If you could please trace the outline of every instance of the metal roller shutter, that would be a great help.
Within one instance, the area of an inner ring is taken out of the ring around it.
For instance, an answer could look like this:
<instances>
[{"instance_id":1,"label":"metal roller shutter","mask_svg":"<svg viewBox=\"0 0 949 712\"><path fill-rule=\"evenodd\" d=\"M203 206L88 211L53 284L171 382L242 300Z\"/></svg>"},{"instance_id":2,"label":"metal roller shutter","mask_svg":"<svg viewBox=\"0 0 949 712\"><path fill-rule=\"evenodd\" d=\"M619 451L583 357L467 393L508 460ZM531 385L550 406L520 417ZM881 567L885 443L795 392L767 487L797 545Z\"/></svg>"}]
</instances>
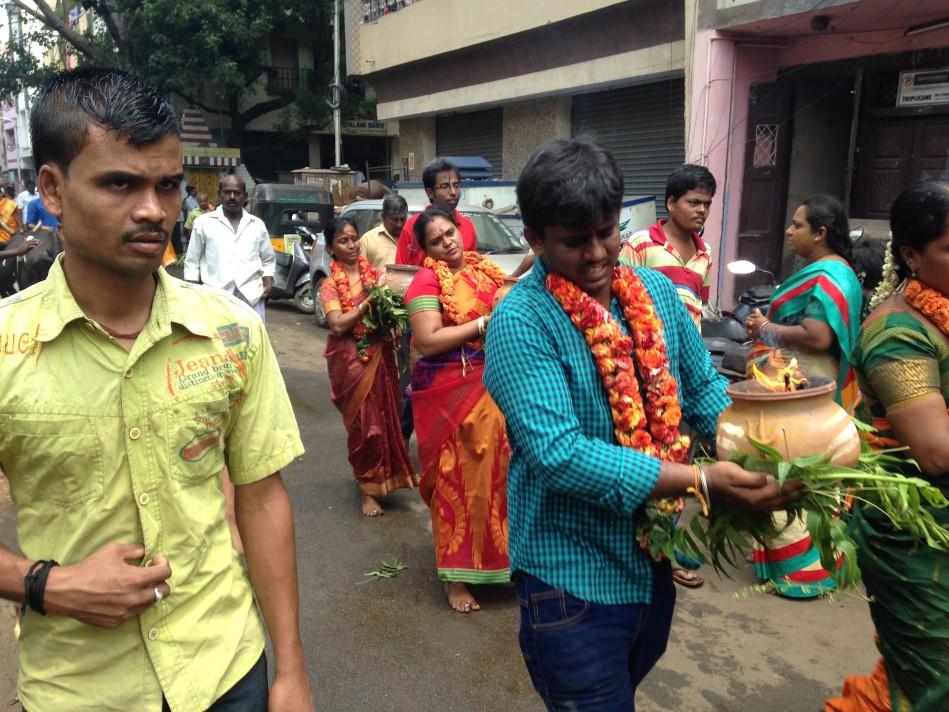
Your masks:
<instances>
[{"instance_id":1,"label":"metal roller shutter","mask_svg":"<svg viewBox=\"0 0 949 712\"><path fill-rule=\"evenodd\" d=\"M678 78L607 91L575 96L573 100L572 123L574 135L585 133L593 134L600 143L614 154L624 174L626 193L630 195L657 195L657 214L665 215L663 199L667 177L672 170L684 163L684 79Z\"/></svg>"},{"instance_id":2,"label":"metal roller shutter","mask_svg":"<svg viewBox=\"0 0 949 712\"><path fill-rule=\"evenodd\" d=\"M443 116L438 116L436 122L436 151L439 156L481 156L491 163L496 177L502 176L502 110L498 108L487 110Z\"/></svg>"}]
</instances>

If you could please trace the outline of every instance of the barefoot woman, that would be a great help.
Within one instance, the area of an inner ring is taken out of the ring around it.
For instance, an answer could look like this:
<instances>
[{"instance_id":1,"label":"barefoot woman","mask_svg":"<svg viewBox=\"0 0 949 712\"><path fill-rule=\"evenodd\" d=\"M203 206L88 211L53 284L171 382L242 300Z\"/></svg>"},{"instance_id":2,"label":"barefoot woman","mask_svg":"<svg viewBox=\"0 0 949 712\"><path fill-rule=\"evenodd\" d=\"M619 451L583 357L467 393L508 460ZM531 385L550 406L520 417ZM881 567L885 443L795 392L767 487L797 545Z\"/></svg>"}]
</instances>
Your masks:
<instances>
[{"instance_id":1,"label":"barefoot woman","mask_svg":"<svg viewBox=\"0 0 949 712\"><path fill-rule=\"evenodd\" d=\"M473 252L463 252L460 233L450 214L433 207L420 215L413 231L427 258L405 295L416 349L423 355L412 368L412 403L423 475L420 491L431 508L437 570L453 609L465 613L481 608L465 584L488 584L508 582L506 479L510 452L503 417L481 382L484 363L483 340L495 294L505 275L497 266Z\"/></svg>"},{"instance_id":2,"label":"barefoot woman","mask_svg":"<svg viewBox=\"0 0 949 712\"><path fill-rule=\"evenodd\" d=\"M349 459L362 494L362 514L369 517L381 515L383 511L377 499L397 489L415 487L419 481L405 447L399 427L401 396L392 340L370 334L367 348L360 354L359 341L367 333L361 322L370 306L365 289L378 283L381 273L359 254L359 236L353 224L345 218L329 220L324 232L326 244L334 259L331 265L331 276L324 280L319 294L331 330L325 353L333 403L341 411L348 434Z\"/></svg>"}]
</instances>

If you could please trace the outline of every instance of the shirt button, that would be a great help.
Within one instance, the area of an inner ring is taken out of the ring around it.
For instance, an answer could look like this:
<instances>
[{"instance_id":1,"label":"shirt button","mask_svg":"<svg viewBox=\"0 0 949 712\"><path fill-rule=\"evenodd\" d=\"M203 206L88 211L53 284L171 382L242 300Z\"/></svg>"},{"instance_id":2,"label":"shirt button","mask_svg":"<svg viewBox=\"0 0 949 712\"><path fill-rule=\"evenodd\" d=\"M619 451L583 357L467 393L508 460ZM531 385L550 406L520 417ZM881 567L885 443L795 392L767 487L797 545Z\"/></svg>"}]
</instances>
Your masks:
<instances>
[{"instance_id":1,"label":"shirt button","mask_svg":"<svg viewBox=\"0 0 949 712\"><path fill-rule=\"evenodd\" d=\"M131 378L133 375L133 370L134 369L130 368L126 370L125 374L125 378Z\"/></svg>"},{"instance_id":2,"label":"shirt button","mask_svg":"<svg viewBox=\"0 0 949 712\"><path fill-rule=\"evenodd\" d=\"M88 320L85 322L87 329L91 330L95 330L95 326L93 322Z\"/></svg>"},{"instance_id":3,"label":"shirt button","mask_svg":"<svg viewBox=\"0 0 949 712\"><path fill-rule=\"evenodd\" d=\"M149 640L153 641L157 640L158 636L159 636L159 632L157 628L153 628L148 631L148 636Z\"/></svg>"},{"instance_id":4,"label":"shirt button","mask_svg":"<svg viewBox=\"0 0 949 712\"><path fill-rule=\"evenodd\" d=\"M130 439L135 440L139 439L141 435L141 431L138 427L134 427L130 429L128 434Z\"/></svg>"},{"instance_id":5,"label":"shirt button","mask_svg":"<svg viewBox=\"0 0 949 712\"><path fill-rule=\"evenodd\" d=\"M143 492L138 499L139 503L143 506L147 505L150 500L149 494Z\"/></svg>"}]
</instances>

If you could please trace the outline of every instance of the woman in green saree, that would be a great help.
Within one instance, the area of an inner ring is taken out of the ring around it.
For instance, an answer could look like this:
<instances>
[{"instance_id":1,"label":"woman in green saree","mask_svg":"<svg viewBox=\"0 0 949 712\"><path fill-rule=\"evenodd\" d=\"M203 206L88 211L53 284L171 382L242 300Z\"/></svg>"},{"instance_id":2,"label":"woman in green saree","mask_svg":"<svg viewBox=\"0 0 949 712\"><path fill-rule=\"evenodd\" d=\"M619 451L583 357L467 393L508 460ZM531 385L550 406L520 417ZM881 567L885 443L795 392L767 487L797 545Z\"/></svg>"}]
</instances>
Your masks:
<instances>
[{"instance_id":1,"label":"woman in green saree","mask_svg":"<svg viewBox=\"0 0 949 712\"><path fill-rule=\"evenodd\" d=\"M907 447L904 456L917 462L919 470L907 463L906 473L928 478L947 495L946 474L949 470L949 224L949 183L930 181L904 191L895 200L891 214L892 237L884 277L871 304L872 313L864 323L852 358L863 398L858 414L877 429L871 444L882 447ZM875 624L882 661L872 676L847 678L842 698L827 701L827 712L943 712L949 708L949 556L928 546L915 544L906 533L893 529L888 520L870 508L858 508L851 525L859 564L870 601L870 611ZM942 526L949 527L949 508L938 508L922 503Z\"/></svg>"},{"instance_id":2,"label":"woman in green saree","mask_svg":"<svg viewBox=\"0 0 949 712\"><path fill-rule=\"evenodd\" d=\"M837 382L836 401L852 413L859 394L849 356L858 335L862 302L861 286L852 265L852 247L846 213L840 201L830 196L816 195L803 202L796 210L787 231L789 249L805 262L804 267L784 281L775 292L767 316L756 310L745 324L754 343L748 360L749 378L754 367L762 368L773 352L779 349L784 359L796 358L800 369L809 377L821 376L833 378ZM769 541L767 547L756 546L753 557L756 573L779 595L794 598L813 598L834 588L833 580L820 564L818 552L812 544L803 517L788 524L776 539ZM779 527L787 523L785 513L775 513L775 522Z\"/></svg>"}]
</instances>

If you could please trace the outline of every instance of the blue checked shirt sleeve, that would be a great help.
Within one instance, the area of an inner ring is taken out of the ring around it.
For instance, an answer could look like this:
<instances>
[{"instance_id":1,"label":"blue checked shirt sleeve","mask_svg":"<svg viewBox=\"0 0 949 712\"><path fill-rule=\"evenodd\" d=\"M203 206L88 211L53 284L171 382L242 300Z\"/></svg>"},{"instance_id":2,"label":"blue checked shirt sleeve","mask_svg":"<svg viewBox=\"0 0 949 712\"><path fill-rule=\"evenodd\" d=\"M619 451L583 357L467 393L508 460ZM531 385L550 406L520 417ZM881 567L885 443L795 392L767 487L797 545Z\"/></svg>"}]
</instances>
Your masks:
<instances>
[{"instance_id":1,"label":"blue checked shirt sleeve","mask_svg":"<svg viewBox=\"0 0 949 712\"><path fill-rule=\"evenodd\" d=\"M710 354L703 341L700 333L684 305L677 297L671 302L672 318L677 327L673 330L678 336L679 350L679 375L683 420L705 436L714 438L721 413L731 402L725 391L727 380L716 371L711 361ZM671 296L676 296L670 283Z\"/></svg>"},{"instance_id":2,"label":"blue checked shirt sleeve","mask_svg":"<svg viewBox=\"0 0 949 712\"><path fill-rule=\"evenodd\" d=\"M654 488L659 475L660 461L637 451L587 435L577 415L566 375L551 335L536 314L519 312L503 303L492 320L488 332L484 383L506 418L508 435L515 457L523 457L526 462L526 477L539 477L545 489L568 495L618 513L633 516Z\"/></svg>"}]
</instances>

